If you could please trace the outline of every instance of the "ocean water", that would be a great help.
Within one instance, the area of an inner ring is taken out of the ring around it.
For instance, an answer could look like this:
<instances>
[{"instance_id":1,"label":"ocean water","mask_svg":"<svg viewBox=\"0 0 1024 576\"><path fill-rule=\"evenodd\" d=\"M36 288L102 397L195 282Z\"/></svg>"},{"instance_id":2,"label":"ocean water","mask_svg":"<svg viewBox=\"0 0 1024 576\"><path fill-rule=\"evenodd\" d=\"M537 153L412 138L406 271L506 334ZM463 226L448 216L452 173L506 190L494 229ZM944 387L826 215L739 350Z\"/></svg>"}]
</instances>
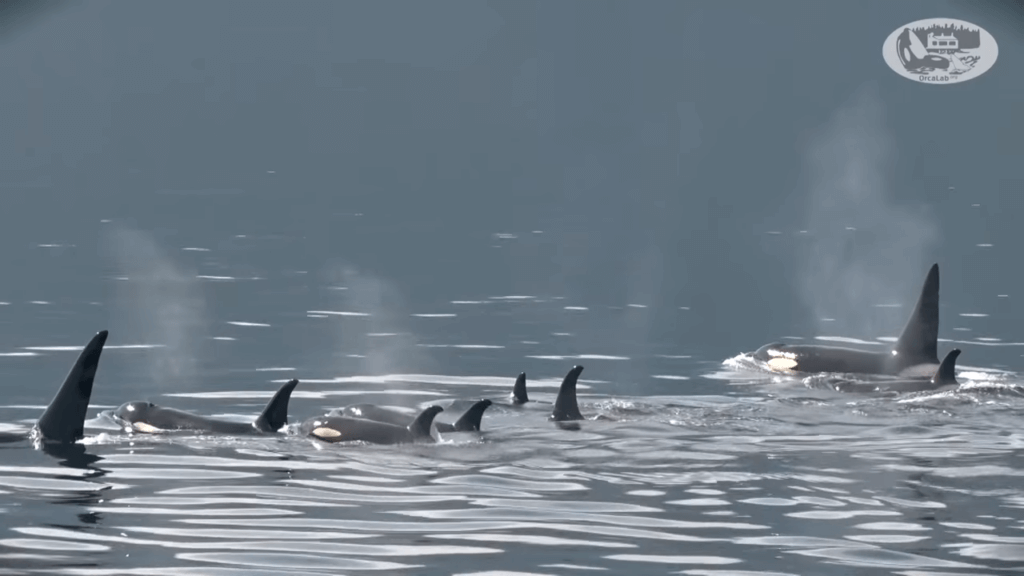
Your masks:
<instances>
[{"instance_id":1,"label":"ocean water","mask_svg":"<svg viewBox=\"0 0 1024 576\"><path fill-rule=\"evenodd\" d=\"M1024 411L1021 227L1024 82L1019 14L997 4L919 1L815 2L141 2L133 1L0 4L0 423L0 574L342 574L489 575L682 574L694 576L866 575L935 576L1010 574L1024 569L1021 415ZM842 394L821 374L798 379L765 372L745 354L779 339L884 349L900 331L933 262L941 266L939 354L960 347L957 390L904 394ZM999 61L983 75L952 87L917 84L890 71L880 53L886 36L908 22L938 16L961 18L985 28L999 43ZM493 399L478 433L444 434L434 445L325 445L293 432L301 420L347 404L371 402L414 410L438 403L447 422L480 397ZM298 378L285 431L267 436L126 435L104 413L126 401L142 400L243 423L255 417L282 382ZM26 435L90 336L109 329L82 442L67 451L34 450ZM582 365L579 430L556 426L547 419L559 382L573 365ZM525 372L532 403L513 408L507 398L518 373Z\"/></svg>"},{"instance_id":2,"label":"ocean water","mask_svg":"<svg viewBox=\"0 0 1024 576\"><path fill-rule=\"evenodd\" d=\"M295 314L288 327L267 321L266 315L235 320L234 341L206 340L219 361L233 372L198 372L194 391L156 393L134 383L131 366L146 367L161 350L119 340L114 332L102 361L81 452L46 454L24 441L0 444L3 525L0 554L6 573L118 574L339 573L477 574L668 573L697 574L1000 574L1020 567L1020 446L1021 378L1014 373L960 366L956 391L894 395L837 394L816 377L796 378L766 374L742 354L721 361L675 353L636 358L606 354L534 355L570 336L527 331L528 343L490 345L469 336L450 344L464 316L497 324L520 315L571 315L578 319L626 310L566 310L559 299L482 297L472 303L438 303L430 317L410 317L410 333L366 337L363 361L375 351L398 354L402 345L387 343L404 335L442 364L474 356L472 375L433 373L348 374L315 364L288 366L246 353L246 345L275 329L365 333L373 313L349 309ZM451 408L438 418L452 420L469 399L492 398L497 403L484 414L481 433L445 434L436 445L328 445L294 434L295 423L334 407L366 401L411 408L437 404ZM226 419L252 420L278 385L293 376L301 379L290 406L291 425L279 434L244 439L186 434L128 436L102 414L108 399L144 399ZM22 346L8 349L2 361L4 382L24 381L23 372L33 368L32 385L20 392L25 401L0 408L7 431L28 430L74 356L73 347ZM563 370L577 363L585 366L578 393L586 419L577 430L563 429L546 420ZM517 408L507 402L515 374L512 366L526 367L532 402ZM611 374L635 374L637 393L621 394ZM273 282L222 280L241 296Z\"/></svg>"}]
</instances>

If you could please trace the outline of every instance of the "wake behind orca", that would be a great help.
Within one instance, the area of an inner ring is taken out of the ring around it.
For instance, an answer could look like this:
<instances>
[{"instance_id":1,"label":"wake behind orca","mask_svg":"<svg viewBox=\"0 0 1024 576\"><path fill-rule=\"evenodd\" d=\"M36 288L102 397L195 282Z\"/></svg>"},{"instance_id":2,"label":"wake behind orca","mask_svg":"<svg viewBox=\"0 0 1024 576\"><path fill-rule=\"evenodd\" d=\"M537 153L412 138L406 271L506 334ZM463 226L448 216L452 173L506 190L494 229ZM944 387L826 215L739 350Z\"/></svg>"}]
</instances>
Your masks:
<instances>
[{"instance_id":1,"label":"wake behind orca","mask_svg":"<svg viewBox=\"0 0 1024 576\"><path fill-rule=\"evenodd\" d=\"M159 406L146 401L136 401L123 404L112 413L112 417L128 432L157 433L175 431L192 431L222 434L243 435L274 433L287 424L288 406L291 394L298 382L295 378L286 383L275 393L262 412L252 423L247 423L219 420L194 414L173 408Z\"/></svg>"},{"instance_id":2,"label":"wake behind orca","mask_svg":"<svg viewBox=\"0 0 1024 576\"><path fill-rule=\"evenodd\" d=\"M939 319L939 270L937 262L930 269L923 284L918 301L899 338L892 348L885 352L875 352L850 348L813 345L793 345L777 342L765 345L753 353L753 357L766 363L769 369L778 372L820 372L873 374L928 377L938 366L937 347Z\"/></svg>"}]
</instances>

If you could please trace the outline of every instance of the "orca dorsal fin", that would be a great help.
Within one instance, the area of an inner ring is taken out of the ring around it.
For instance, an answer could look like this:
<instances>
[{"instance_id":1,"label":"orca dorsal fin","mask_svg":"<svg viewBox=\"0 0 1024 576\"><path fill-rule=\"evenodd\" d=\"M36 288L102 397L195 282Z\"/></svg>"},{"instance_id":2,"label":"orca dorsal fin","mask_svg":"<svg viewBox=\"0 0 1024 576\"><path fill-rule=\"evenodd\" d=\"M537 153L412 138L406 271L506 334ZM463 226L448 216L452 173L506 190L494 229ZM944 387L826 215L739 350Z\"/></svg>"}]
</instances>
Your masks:
<instances>
[{"instance_id":1,"label":"orca dorsal fin","mask_svg":"<svg viewBox=\"0 0 1024 576\"><path fill-rule=\"evenodd\" d=\"M84 423L101 354L109 333L105 330L97 333L84 348L62 385L37 422L35 428L42 440L56 443L71 444L84 437Z\"/></svg>"},{"instance_id":2,"label":"orca dorsal fin","mask_svg":"<svg viewBox=\"0 0 1024 576\"><path fill-rule=\"evenodd\" d=\"M560 387L550 419L559 422L574 420L583 420L583 416L580 412L578 407L576 387L579 376L583 370L582 366L577 365L570 370L565 377Z\"/></svg>"},{"instance_id":3,"label":"orca dorsal fin","mask_svg":"<svg viewBox=\"0 0 1024 576\"><path fill-rule=\"evenodd\" d=\"M937 262L930 268L923 285L916 305L892 351L897 363L902 367L920 364L938 364L937 343L939 320L939 270Z\"/></svg>"},{"instance_id":4,"label":"orca dorsal fin","mask_svg":"<svg viewBox=\"0 0 1024 576\"><path fill-rule=\"evenodd\" d=\"M521 404L529 402L526 386L526 375L523 371L517 378L515 382L512 394L513 404Z\"/></svg>"},{"instance_id":5,"label":"orca dorsal fin","mask_svg":"<svg viewBox=\"0 0 1024 576\"><path fill-rule=\"evenodd\" d=\"M431 429L433 421L437 414L443 411L442 406L432 405L421 412L407 428L415 440L428 438L432 438Z\"/></svg>"},{"instance_id":6,"label":"orca dorsal fin","mask_svg":"<svg viewBox=\"0 0 1024 576\"><path fill-rule=\"evenodd\" d=\"M298 383L298 379L292 379L286 383L276 392L260 415L253 423L254 427L263 432L276 432L285 425L287 424L288 407L291 394Z\"/></svg>"},{"instance_id":7,"label":"orca dorsal fin","mask_svg":"<svg viewBox=\"0 0 1024 576\"><path fill-rule=\"evenodd\" d=\"M953 349L945 356L931 380L932 383L938 385L957 385L960 383L955 379L956 360L961 352L959 349Z\"/></svg>"},{"instance_id":8,"label":"orca dorsal fin","mask_svg":"<svg viewBox=\"0 0 1024 576\"><path fill-rule=\"evenodd\" d=\"M465 412L454 424L454 430L460 432L479 431L483 414L487 408L492 405L492 401L487 399L483 399L478 401Z\"/></svg>"}]
</instances>

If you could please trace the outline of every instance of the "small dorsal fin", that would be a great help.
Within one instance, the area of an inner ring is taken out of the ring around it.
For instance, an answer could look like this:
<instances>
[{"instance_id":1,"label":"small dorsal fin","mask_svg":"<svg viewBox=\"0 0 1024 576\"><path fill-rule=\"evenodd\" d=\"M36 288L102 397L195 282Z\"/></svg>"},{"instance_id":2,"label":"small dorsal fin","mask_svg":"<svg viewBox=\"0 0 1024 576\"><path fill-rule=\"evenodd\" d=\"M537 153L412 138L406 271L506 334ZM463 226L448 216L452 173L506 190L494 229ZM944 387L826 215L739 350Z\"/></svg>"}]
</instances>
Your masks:
<instances>
[{"instance_id":1,"label":"small dorsal fin","mask_svg":"<svg viewBox=\"0 0 1024 576\"><path fill-rule=\"evenodd\" d=\"M408 425L408 429L415 440L428 438L432 438L431 432L431 428L435 416L444 410L441 406L433 405L425 409L415 418L413 422Z\"/></svg>"},{"instance_id":2,"label":"small dorsal fin","mask_svg":"<svg viewBox=\"0 0 1024 576\"><path fill-rule=\"evenodd\" d=\"M291 394L298 383L298 379L292 379L283 385L274 395L258 418L254 421L253 426L263 432L276 432L285 425L287 424L288 407Z\"/></svg>"},{"instance_id":3,"label":"small dorsal fin","mask_svg":"<svg viewBox=\"0 0 1024 576\"><path fill-rule=\"evenodd\" d=\"M103 348L108 336L108 331L104 330L97 333L85 347L63 383L35 426L36 430L43 441L70 444L84 437L84 423L91 396L94 380Z\"/></svg>"},{"instance_id":4,"label":"small dorsal fin","mask_svg":"<svg viewBox=\"0 0 1024 576\"><path fill-rule=\"evenodd\" d=\"M955 377L956 361L961 352L959 349L953 349L945 356L931 380L932 383L938 385L957 385L959 384Z\"/></svg>"},{"instance_id":5,"label":"small dorsal fin","mask_svg":"<svg viewBox=\"0 0 1024 576\"><path fill-rule=\"evenodd\" d=\"M482 416L486 409L492 405L492 401L487 399L483 399L478 401L465 412L454 424L454 430L459 432L478 431L480 430Z\"/></svg>"},{"instance_id":6,"label":"small dorsal fin","mask_svg":"<svg viewBox=\"0 0 1024 576\"><path fill-rule=\"evenodd\" d=\"M526 386L526 375L523 371L517 378L515 382L512 395L513 403L516 404L521 404L529 402Z\"/></svg>"},{"instance_id":7,"label":"small dorsal fin","mask_svg":"<svg viewBox=\"0 0 1024 576\"><path fill-rule=\"evenodd\" d=\"M897 362L902 367L923 364L938 364L937 349L937 342L939 322L939 270L937 262L930 269L923 284L918 301L898 340L892 349Z\"/></svg>"},{"instance_id":8,"label":"small dorsal fin","mask_svg":"<svg viewBox=\"0 0 1024 576\"><path fill-rule=\"evenodd\" d=\"M559 422L584 419L578 408L577 395L576 387L579 376L583 370L582 366L577 365L572 368L563 379L550 419Z\"/></svg>"}]
</instances>

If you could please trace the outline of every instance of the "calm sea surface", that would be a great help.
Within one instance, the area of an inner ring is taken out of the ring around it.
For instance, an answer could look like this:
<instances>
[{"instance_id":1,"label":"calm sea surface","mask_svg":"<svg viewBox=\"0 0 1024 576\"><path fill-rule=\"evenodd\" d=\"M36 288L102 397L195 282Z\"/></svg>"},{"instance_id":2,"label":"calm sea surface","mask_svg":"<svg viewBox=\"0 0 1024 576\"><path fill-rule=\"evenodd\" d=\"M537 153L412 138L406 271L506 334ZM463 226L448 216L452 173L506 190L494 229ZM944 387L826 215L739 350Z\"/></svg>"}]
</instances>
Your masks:
<instances>
[{"instance_id":1,"label":"calm sea surface","mask_svg":"<svg viewBox=\"0 0 1024 576\"><path fill-rule=\"evenodd\" d=\"M307 311L296 301L226 319L209 310L205 325L218 336L196 336L196 348L224 368L174 373L183 361L171 347L112 337L101 361L90 417L122 400L141 399L241 421L254 418L277 385L293 376L302 380L291 401L291 423L331 408L363 401L410 407L453 403L485 397L500 401L485 412L482 434L450 434L435 446L329 446L287 433L250 439L194 436L125 436L104 415L89 421L83 454L49 455L20 442L0 446L3 531L0 552L4 573L122 574L337 573L480 574L668 573L699 574L1004 574L1024 563L1021 508L1021 380L1016 374L960 366L961 391L876 397L839 394L814 381L760 375L743 356L724 360L693 355L686 346L641 357L609 353L552 355L594 318L652 313L685 314L686 310L568 306L560 298L528 295L457 294L407 318L390 318L405 331L372 332L375 312L386 313L346 295L349 285L310 287L336 290L335 305ZM7 430L29 428L75 356L69 335L56 340L12 340L0 358L0 370L10 392L0 413ZM307 282L280 270L261 279L167 277L163 281L198 291L228 291L240 299L267 292L282 294ZM578 431L559 429L545 419L562 375L574 362L586 366L580 385L581 409L588 418ZM273 341L298 330L320 335L323 363L274 352ZM463 370L359 375L402 354L423 354L441 366L461 366ZM63 304L10 302L3 310L76 317L90 304L71 299ZM515 409L506 403L516 371L526 369L533 403ZM158 327L190 336L179 320L140 308ZM548 324L516 319L554 317L567 332L552 333ZM213 250L199 258L200 267L217 259ZM108 278L129 285L150 279ZM344 371L329 366L334 355Z\"/></svg>"},{"instance_id":2,"label":"calm sea surface","mask_svg":"<svg viewBox=\"0 0 1024 576\"><path fill-rule=\"evenodd\" d=\"M1024 318L1021 314L1024 192L1024 36L1012 4L921 1L370 2L229 0L37 2L0 2L0 435L0 496L0 574L274 575L291 574L515 575L676 574L695 576L997 575L1024 571ZM102 412L136 399L242 422L252 420L283 381L300 379L290 404L290 427L333 408L365 401L413 409L439 403L450 422L473 400L491 398L481 434L445 434L437 445L324 445L286 431L265 437L126 436ZM801 380L763 373L743 354L782 337L883 349L903 326L930 265L941 266L939 354L961 348L956 391L895 395L837 394L822 375ZM881 55L884 40L909 22L938 16L964 19L985 29L999 42L998 62L981 76L951 86L922 85L892 72ZM47 454L16 438L28 432L90 336L109 329L79 450ZM561 429L546 420L558 383L579 363L581 429ZM515 377L525 370L532 403L518 409L507 404Z\"/></svg>"}]
</instances>

